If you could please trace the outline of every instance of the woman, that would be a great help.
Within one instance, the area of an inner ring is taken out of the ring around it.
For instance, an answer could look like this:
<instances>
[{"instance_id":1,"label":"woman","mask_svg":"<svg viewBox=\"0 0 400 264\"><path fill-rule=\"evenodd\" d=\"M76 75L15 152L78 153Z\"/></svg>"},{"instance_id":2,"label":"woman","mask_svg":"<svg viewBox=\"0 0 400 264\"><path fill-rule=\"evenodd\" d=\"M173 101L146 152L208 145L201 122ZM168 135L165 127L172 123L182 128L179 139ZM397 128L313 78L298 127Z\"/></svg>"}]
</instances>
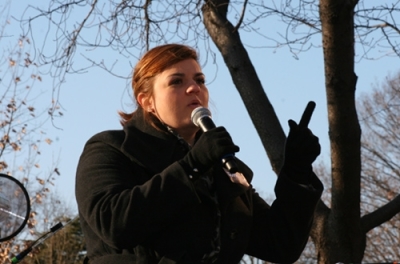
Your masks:
<instances>
[{"instance_id":1,"label":"woman","mask_svg":"<svg viewBox=\"0 0 400 264\"><path fill-rule=\"evenodd\" d=\"M222 127L213 128L203 133L191 120L191 111L200 106L208 108L209 93L205 85L205 77L200 68L196 52L191 48L183 45L169 44L153 48L144 55L134 69L132 85L138 109L132 113L120 113L123 130L107 131L95 135L86 144L77 167L76 193L81 223L87 247L87 262L95 263L239 263L244 254L273 262L293 262L298 259L307 241L313 218L314 210L323 188L321 183L312 171L312 163L320 153L318 139L306 128L301 128L293 121L289 122L291 128L286 145L285 164L275 186L276 199L270 207L251 187L252 171L237 158L238 172L232 176L221 164L221 157L239 151L239 147L234 145L228 132Z\"/></svg>"}]
</instances>

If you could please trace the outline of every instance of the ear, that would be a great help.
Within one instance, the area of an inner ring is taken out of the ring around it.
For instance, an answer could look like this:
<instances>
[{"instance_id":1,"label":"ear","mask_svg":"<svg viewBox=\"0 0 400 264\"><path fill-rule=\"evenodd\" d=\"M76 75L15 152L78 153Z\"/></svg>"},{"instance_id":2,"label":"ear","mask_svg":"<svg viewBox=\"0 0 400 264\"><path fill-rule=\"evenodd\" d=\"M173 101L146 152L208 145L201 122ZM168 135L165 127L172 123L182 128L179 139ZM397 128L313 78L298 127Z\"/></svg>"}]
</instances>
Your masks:
<instances>
[{"instance_id":1,"label":"ear","mask_svg":"<svg viewBox=\"0 0 400 264\"><path fill-rule=\"evenodd\" d=\"M154 111L153 102L152 98L148 95L144 93L139 93L138 97L137 95L137 100L140 105L143 109L143 110L148 112L152 112Z\"/></svg>"}]
</instances>

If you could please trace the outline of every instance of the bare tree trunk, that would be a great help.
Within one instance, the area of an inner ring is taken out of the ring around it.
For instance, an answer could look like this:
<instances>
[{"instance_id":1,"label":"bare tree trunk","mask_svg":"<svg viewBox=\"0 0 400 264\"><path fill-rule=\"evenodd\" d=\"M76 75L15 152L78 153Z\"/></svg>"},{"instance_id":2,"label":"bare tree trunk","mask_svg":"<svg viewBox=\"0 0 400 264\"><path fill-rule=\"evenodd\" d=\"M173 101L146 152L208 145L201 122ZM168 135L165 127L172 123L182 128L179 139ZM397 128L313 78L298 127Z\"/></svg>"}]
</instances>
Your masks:
<instances>
[{"instance_id":1,"label":"bare tree trunk","mask_svg":"<svg viewBox=\"0 0 400 264\"><path fill-rule=\"evenodd\" d=\"M355 106L355 93L357 77L354 72L354 10L357 0L320 0L320 15L322 24L323 42L323 47L325 66L326 88L329 124L329 135L331 144L332 178L332 196L331 211L327 218L324 227L317 244L319 263L353 262L358 263L362 260L365 247L365 233L361 231L360 218L360 180L361 170L360 143L361 133Z\"/></svg>"},{"instance_id":2,"label":"bare tree trunk","mask_svg":"<svg viewBox=\"0 0 400 264\"><path fill-rule=\"evenodd\" d=\"M241 42L239 34L236 28L227 20L226 15L229 0L211 0L206 1L202 9L204 18L204 24L209 34L220 51L233 79L235 85L239 92L241 97L265 148L273 169L278 174L283 163L283 150L286 137L273 108L266 95L259 79L246 50Z\"/></svg>"}]
</instances>

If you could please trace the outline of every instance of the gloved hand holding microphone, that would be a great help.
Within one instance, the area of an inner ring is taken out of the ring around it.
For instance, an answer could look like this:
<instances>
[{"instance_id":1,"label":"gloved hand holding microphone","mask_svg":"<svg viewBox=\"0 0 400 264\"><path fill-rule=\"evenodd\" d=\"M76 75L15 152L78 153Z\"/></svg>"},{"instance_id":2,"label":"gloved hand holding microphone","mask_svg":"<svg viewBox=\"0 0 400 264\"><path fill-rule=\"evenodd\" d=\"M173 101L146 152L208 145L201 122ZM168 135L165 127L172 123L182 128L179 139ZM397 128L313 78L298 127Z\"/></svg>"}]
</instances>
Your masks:
<instances>
[{"instance_id":1,"label":"gloved hand holding microphone","mask_svg":"<svg viewBox=\"0 0 400 264\"><path fill-rule=\"evenodd\" d=\"M208 170L217 162L221 163L232 173L236 172L237 168L234 158L234 153L239 152L239 147L233 143L231 136L224 127L216 127L212 120L210 111L206 108L202 107L198 107L192 111L192 120L195 125L200 127L204 132L196 142L193 147L181 161L186 164L202 173Z\"/></svg>"}]
</instances>

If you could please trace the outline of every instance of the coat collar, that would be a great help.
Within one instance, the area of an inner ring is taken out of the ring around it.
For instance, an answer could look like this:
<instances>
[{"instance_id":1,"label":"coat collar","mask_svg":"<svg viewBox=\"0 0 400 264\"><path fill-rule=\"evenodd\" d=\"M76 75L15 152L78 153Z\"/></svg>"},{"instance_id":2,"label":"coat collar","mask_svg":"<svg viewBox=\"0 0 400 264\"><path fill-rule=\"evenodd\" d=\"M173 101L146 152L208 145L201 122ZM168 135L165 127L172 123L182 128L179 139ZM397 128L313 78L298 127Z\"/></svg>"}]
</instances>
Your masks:
<instances>
[{"instance_id":1,"label":"coat collar","mask_svg":"<svg viewBox=\"0 0 400 264\"><path fill-rule=\"evenodd\" d=\"M179 141L177 137L170 133L164 125L155 117L153 121L157 128L153 127L143 118L143 109L139 108L135 112L132 118L124 127L125 135L125 139L122 145L122 150L132 159L139 164L153 173L159 172L175 161L182 158L187 153L188 149Z\"/></svg>"}]
</instances>

